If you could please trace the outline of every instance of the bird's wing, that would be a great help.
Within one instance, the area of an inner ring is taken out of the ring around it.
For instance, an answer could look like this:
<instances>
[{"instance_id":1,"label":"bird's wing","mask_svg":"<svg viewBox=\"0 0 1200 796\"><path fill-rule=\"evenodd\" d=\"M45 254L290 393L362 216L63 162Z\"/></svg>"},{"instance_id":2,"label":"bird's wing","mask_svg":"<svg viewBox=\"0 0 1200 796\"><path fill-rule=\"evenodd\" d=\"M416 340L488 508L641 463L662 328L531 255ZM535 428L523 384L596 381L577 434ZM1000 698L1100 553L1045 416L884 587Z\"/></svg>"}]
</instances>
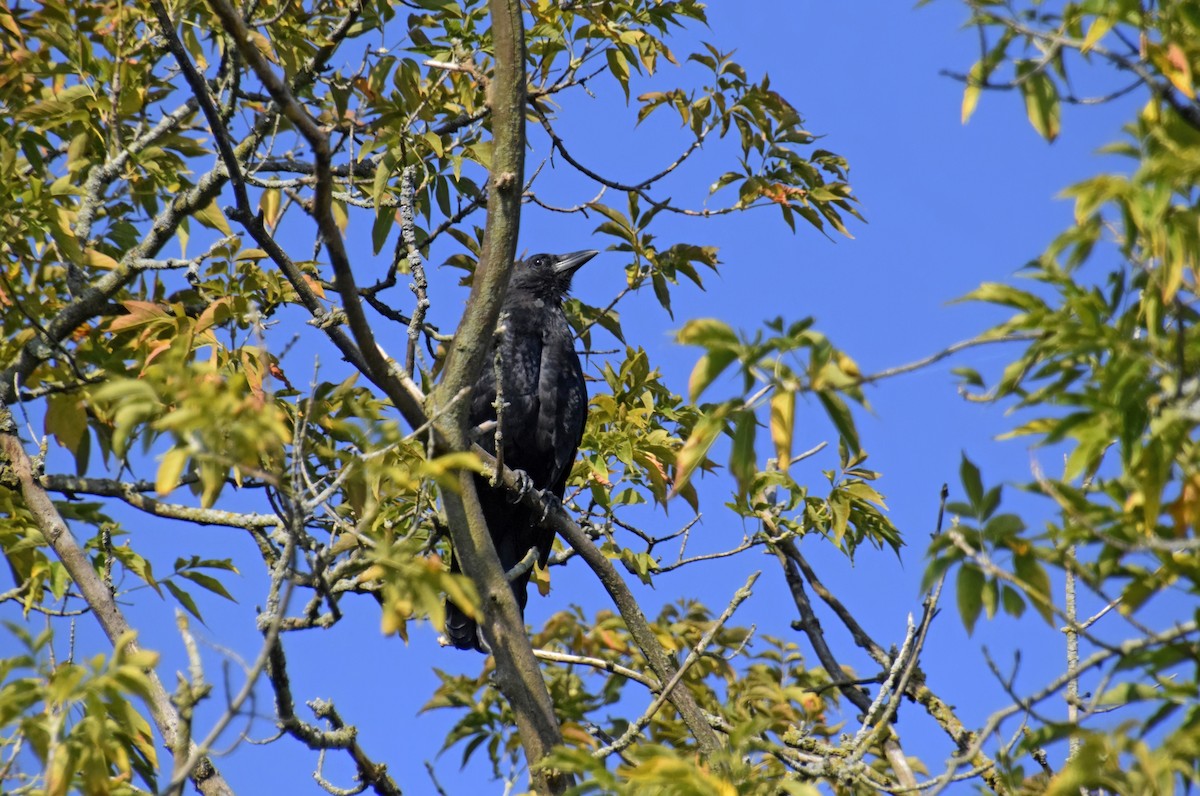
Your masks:
<instances>
[{"instance_id":1,"label":"bird's wing","mask_svg":"<svg viewBox=\"0 0 1200 796\"><path fill-rule=\"evenodd\" d=\"M504 402L502 417L506 460L510 467L521 467L521 441L530 433L529 428L537 415L538 381L543 345L539 335L531 335L510 329L501 343L501 383ZM473 391L470 417L471 425L477 425L497 419L496 404L496 375L495 352L494 347L482 369ZM489 452L495 455L495 433L485 433L477 441Z\"/></svg>"},{"instance_id":2,"label":"bird's wing","mask_svg":"<svg viewBox=\"0 0 1200 796\"><path fill-rule=\"evenodd\" d=\"M527 470L535 463L538 451L528 450L528 440L532 433L531 427L536 421L538 414L539 381L543 360L544 346L540 334L528 332L511 322L503 358L503 431L506 439L505 454L512 457L512 465Z\"/></svg>"},{"instance_id":3,"label":"bird's wing","mask_svg":"<svg viewBox=\"0 0 1200 796\"><path fill-rule=\"evenodd\" d=\"M538 413L535 431L535 448L545 458L538 467L541 487L561 498L582 436L587 408L586 386L578 357L574 351L573 338L567 329L555 340L548 340L544 347L538 389ZM530 541L542 551L539 562L544 568L548 560L554 539L554 530L540 527L533 530Z\"/></svg>"},{"instance_id":4,"label":"bird's wing","mask_svg":"<svg viewBox=\"0 0 1200 796\"><path fill-rule=\"evenodd\" d=\"M578 357L574 352L573 339L568 330L554 340L544 345L538 391L538 414L536 448L550 459L546 468L547 477L545 486L561 496L581 439L586 415L586 385Z\"/></svg>"}]
</instances>

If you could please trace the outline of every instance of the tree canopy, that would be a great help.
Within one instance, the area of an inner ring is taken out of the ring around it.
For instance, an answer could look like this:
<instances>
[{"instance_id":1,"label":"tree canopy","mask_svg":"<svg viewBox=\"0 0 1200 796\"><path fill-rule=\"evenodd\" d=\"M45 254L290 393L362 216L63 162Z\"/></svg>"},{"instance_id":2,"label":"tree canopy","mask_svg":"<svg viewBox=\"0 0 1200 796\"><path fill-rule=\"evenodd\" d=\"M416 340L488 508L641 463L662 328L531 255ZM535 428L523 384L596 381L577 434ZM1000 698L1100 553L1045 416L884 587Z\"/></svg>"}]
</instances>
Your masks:
<instances>
[{"instance_id":1,"label":"tree canopy","mask_svg":"<svg viewBox=\"0 0 1200 796\"><path fill-rule=\"evenodd\" d=\"M400 750L372 746L357 727L382 722L398 737L422 736L425 718L348 714L296 669L317 668L353 678L361 650L321 643L338 625L369 616L370 651L437 675L423 709L445 719L444 758L535 793L937 793L969 786L991 793L1174 793L1198 782L1200 332L1197 328L1200 8L1195 2L962 2L979 54L948 71L962 86L961 120L1015 95L1031 128L1049 143L1065 136L1063 107L1135 102L1124 136L1108 148L1128 165L1065 187L1075 219L1009 282L985 282L962 298L1003 319L918 361L867 373L803 310L750 327L689 311L691 297L729 270L707 228L765 214L796 235L850 239L864 222L847 162L768 77L745 69L697 1L202 0L90 3L0 1L0 222L9 232L0 239L0 545L8 565L0 678L0 790L16 793L236 793L220 752L253 757L264 735L329 793L442 791L435 768L420 782L395 776ZM564 502L532 489L477 444L466 396L486 367L523 220L538 212L586 222L592 247L624 270L610 295L579 294L565 305L589 376L589 419ZM930 476L931 527L901 527L888 512L861 423L869 390L953 357L955 381L938 384L982 406L1008 409L1006 434L1044 452L1021 483L1000 483L977 450L965 451L953 486ZM1001 616L1062 635L1053 674L1033 687L991 656L976 677L1000 685L1003 707L965 706L922 666L928 635L953 612L976 633ZM478 472L504 486L559 534L554 554L532 579L556 604L547 621L525 628L475 495ZM908 625L882 638L864 609L828 585L815 553L899 556L925 573ZM623 310L647 293L662 307L691 376L677 385ZM618 92L635 131L598 154L576 143L597 93ZM478 617L492 654L468 659L413 628L443 627L447 597ZM739 618L769 578L788 598L753 624ZM739 529L720 544L690 541L702 510ZM630 178L625 158L633 148L667 155L642 178ZM669 573L716 571L743 585L727 593ZM161 600L175 609L174 628L140 624ZM176 676L148 637L186 650ZM216 610L240 626L223 625L197 629ZM375 690L412 688L401 674Z\"/></svg>"}]
</instances>

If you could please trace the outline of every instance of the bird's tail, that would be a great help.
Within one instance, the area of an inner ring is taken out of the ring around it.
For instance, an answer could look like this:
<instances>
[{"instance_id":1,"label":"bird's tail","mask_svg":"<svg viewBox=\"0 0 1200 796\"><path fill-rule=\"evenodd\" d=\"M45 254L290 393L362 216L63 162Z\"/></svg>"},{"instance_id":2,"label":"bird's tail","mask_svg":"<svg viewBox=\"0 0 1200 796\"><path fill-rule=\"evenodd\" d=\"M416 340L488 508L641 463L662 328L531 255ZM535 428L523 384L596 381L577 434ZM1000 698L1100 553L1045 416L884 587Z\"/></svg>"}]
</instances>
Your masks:
<instances>
[{"instance_id":1,"label":"bird's tail","mask_svg":"<svg viewBox=\"0 0 1200 796\"><path fill-rule=\"evenodd\" d=\"M484 651L477 623L450 600L446 600L445 634L451 644L458 649Z\"/></svg>"}]
</instances>

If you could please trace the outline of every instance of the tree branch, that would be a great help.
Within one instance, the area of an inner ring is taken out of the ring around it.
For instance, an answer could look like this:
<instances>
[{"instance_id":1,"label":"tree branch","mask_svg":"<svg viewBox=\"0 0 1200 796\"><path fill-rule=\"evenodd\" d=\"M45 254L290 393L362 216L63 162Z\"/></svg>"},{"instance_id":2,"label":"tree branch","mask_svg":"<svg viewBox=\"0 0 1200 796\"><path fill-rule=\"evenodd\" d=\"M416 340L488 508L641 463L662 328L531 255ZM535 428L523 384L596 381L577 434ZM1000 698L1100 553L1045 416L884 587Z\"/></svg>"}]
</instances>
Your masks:
<instances>
[{"instance_id":1,"label":"tree branch","mask_svg":"<svg viewBox=\"0 0 1200 796\"><path fill-rule=\"evenodd\" d=\"M521 501L541 516L543 527L553 528L587 562L615 603L634 641L642 652L658 680L663 683L669 682L678 669L655 635L637 601L618 572L582 529L554 498L537 490L527 490ZM675 689L670 692L670 700L695 738L702 754L711 755L721 748L720 741L692 695L687 689ZM500 479L503 485L516 493L519 489L518 478L512 470L505 468ZM475 445L474 450L485 463L485 476L494 472L495 460L481 448Z\"/></svg>"},{"instance_id":2,"label":"tree branch","mask_svg":"<svg viewBox=\"0 0 1200 796\"><path fill-rule=\"evenodd\" d=\"M441 416L437 426L451 450L470 450L469 401L451 399L475 385L489 351L516 254L524 170L526 78L525 73L525 45L522 12L517 0L489 0L496 63L489 91L493 137L493 160L488 182L488 201L483 248L465 310L446 361L442 379L429 401L430 412ZM473 474L462 470L457 476L459 491L445 490L443 494L455 555L464 573L471 578L480 594L483 617L481 627L496 659L499 688L512 707L535 787L539 792L562 793L571 783L571 778L537 765L562 739L554 708L529 642L520 610L500 564L475 491Z\"/></svg>"},{"instance_id":3,"label":"tree branch","mask_svg":"<svg viewBox=\"0 0 1200 796\"><path fill-rule=\"evenodd\" d=\"M750 596L752 587L762 572L756 572L750 575L743 587L738 590L722 614L703 634L684 661L665 684L658 696L649 707L626 731L621 738L593 752L594 757L603 758L615 753L619 753L631 744L662 706L669 700L688 669L703 653L719 630L732 616L740 604Z\"/></svg>"}]
</instances>

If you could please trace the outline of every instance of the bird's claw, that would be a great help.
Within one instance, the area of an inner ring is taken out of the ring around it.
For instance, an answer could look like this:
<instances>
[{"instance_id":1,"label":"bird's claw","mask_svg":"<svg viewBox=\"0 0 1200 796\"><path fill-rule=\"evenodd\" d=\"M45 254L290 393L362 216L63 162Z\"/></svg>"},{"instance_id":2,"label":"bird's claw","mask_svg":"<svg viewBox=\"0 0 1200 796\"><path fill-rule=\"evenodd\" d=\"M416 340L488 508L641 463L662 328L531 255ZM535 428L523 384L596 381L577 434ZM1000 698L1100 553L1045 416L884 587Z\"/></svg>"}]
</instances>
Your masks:
<instances>
[{"instance_id":1,"label":"bird's claw","mask_svg":"<svg viewBox=\"0 0 1200 796\"><path fill-rule=\"evenodd\" d=\"M552 513L562 509L562 501L555 495L551 493L547 493L543 495L542 506L542 513L538 523L545 523Z\"/></svg>"},{"instance_id":2,"label":"bird's claw","mask_svg":"<svg viewBox=\"0 0 1200 796\"><path fill-rule=\"evenodd\" d=\"M510 491L508 495L509 502L514 504L519 503L531 492L536 488L530 476L522 470L513 470L517 482L515 492Z\"/></svg>"}]
</instances>

